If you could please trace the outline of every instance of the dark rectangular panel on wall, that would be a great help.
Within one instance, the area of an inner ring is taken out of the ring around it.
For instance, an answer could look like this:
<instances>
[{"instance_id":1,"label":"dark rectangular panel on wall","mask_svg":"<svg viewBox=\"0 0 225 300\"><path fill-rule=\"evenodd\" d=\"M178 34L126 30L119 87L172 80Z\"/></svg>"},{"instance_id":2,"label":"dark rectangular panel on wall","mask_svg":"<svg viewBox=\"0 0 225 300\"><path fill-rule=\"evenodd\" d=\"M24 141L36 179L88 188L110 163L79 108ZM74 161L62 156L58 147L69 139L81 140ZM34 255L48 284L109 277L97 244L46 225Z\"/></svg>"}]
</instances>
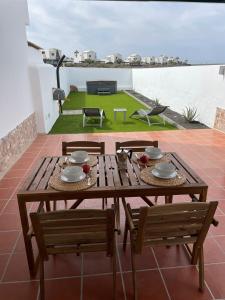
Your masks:
<instances>
[{"instance_id":1,"label":"dark rectangular panel on wall","mask_svg":"<svg viewBox=\"0 0 225 300\"><path fill-rule=\"evenodd\" d=\"M117 81L87 81L86 83L87 89L87 93L90 94L97 94L102 91L109 92L109 94L115 94L117 91Z\"/></svg>"}]
</instances>

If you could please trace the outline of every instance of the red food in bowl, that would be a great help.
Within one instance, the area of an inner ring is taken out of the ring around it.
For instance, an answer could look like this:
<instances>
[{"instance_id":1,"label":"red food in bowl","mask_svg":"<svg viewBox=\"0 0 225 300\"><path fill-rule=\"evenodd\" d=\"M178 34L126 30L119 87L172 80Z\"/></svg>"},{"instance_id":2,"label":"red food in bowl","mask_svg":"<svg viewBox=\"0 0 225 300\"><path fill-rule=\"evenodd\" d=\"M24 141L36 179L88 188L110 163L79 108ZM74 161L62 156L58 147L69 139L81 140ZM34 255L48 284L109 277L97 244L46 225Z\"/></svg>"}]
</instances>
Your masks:
<instances>
[{"instance_id":1,"label":"red food in bowl","mask_svg":"<svg viewBox=\"0 0 225 300\"><path fill-rule=\"evenodd\" d=\"M139 159L140 159L141 163L145 164L148 163L149 159L150 158L146 155L142 155Z\"/></svg>"},{"instance_id":2,"label":"red food in bowl","mask_svg":"<svg viewBox=\"0 0 225 300\"><path fill-rule=\"evenodd\" d=\"M86 164L84 164L83 166L82 164L83 171L86 175L87 174L90 172L90 167L91 169L90 165Z\"/></svg>"}]
</instances>

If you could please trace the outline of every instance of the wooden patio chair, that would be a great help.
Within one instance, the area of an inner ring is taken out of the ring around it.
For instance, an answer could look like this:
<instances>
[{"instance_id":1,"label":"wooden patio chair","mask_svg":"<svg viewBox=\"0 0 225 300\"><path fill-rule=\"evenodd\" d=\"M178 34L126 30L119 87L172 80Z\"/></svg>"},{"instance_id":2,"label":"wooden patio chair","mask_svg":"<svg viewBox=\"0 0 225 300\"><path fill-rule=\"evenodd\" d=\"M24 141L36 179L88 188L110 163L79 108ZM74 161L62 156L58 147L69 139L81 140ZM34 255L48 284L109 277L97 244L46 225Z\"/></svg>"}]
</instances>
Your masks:
<instances>
[{"instance_id":1,"label":"wooden patio chair","mask_svg":"<svg viewBox=\"0 0 225 300\"><path fill-rule=\"evenodd\" d=\"M159 148L158 147L158 142L157 140L153 141L149 140L129 140L131 141L117 142L115 144L116 151L122 149L129 149L133 151L134 152L144 152L146 147L151 147L151 146ZM154 204L145 196L140 197L150 206L151 206ZM157 202L158 196L155 196L155 203Z\"/></svg>"},{"instance_id":2,"label":"wooden patio chair","mask_svg":"<svg viewBox=\"0 0 225 300\"><path fill-rule=\"evenodd\" d=\"M134 152L144 152L146 147L155 146L153 147L158 147L158 141L142 140L129 140L131 141L117 142L115 143L116 151L120 149L130 149Z\"/></svg>"},{"instance_id":3,"label":"wooden patio chair","mask_svg":"<svg viewBox=\"0 0 225 300\"><path fill-rule=\"evenodd\" d=\"M75 151L82 150L88 152L88 154L97 155L101 155L105 154L105 144L104 142L86 141L78 141L64 142L63 140L62 145L62 155L69 155L73 152ZM84 200L85 199L80 199L76 201L71 208L77 208ZM106 199L102 199L102 207L104 210ZM56 208L56 202L54 202L54 211ZM67 202L65 199L65 203L67 204Z\"/></svg>"},{"instance_id":4,"label":"wooden patio chair","mask_svg":"<svg viewBox=\"0 0 225 300\"><path fill-rule=\"evenodd\" d=\"M81 210L67 210L43 213L31 213L30 215L33 228L38 247L40 260L40 299L45 300L44 275L44 262L48 260L49 255L73 253L78 254L88 252L98 252L103 251L112 258L113 280L113 299L115 299L116 283L116 262L115 239L114 229L115 223L115 218L114 209L100 210L89 209Z\"/></svg>"},{"instance_id":5,"label":"wooden patio chair","mask_svg":"<svg viewBox=\"0 0 225 300\"><path fill-rule=\"evenodd\" d=\"M193 250L188 249L192 259L191 263L196 264L198 259L199 275L199 288L202 292L204 288L204 268L203 245L206 235L213 220L213 217L219 202L202 203L204 202L192 203L184 203L161 205L153 207L142 207L139 209L131 209L130 205L123 201L126 217L125 229L123 245L124 251L126 248L126 244L128 229L130 233L132 269L132 275L134 291L134 299L137 300L136 274L135 259L135 254L141 254L144 246L163 246L183 244L193 244Z\"/></svg>"},{"instance_id":6,"label":"wooden patio chair","mask_svg":"<svg viewBox=\"0 0 225 300\"><path fill-rule=\"evenodd\" d=\"M62 155L69 155L73 152L79 150L87 151L89 155L90 154L97 155L101 155L105 154L105 144L104 142L86 141L73 141L71 142L62 142Z\"/></svg>"}]
</instances>

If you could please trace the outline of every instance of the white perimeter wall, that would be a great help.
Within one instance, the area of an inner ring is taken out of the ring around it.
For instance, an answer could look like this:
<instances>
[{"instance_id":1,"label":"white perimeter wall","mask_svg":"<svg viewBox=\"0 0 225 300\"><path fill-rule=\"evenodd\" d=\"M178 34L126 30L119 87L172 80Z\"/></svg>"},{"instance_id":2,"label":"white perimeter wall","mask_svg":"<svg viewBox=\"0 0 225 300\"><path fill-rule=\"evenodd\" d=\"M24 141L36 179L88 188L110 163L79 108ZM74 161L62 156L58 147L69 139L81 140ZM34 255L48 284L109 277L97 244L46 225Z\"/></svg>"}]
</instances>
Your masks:
<instances>
[{"instance_id":1,"label":"white perimeter wall","mask_svg":"<svg viewBox=\"0 0 225 300\"><path fill-rule=\"evenodd\" d=\"M30 85L28 75L28 48L26 34L26 24L28 24L28 15L27 4L25 0L1 0L0 5L0 84L0 138L4 137L4 136L18 125L31 114L34 112L33 104L31 100Z\"/></svg>"},{"instance_id":2,"label":"white perimeter wall","mask_svg":"<svg viewBox=\"0 0 225 300\"><path fill-rule=\"evenodd\" d=\"M37 129L39 133L48 133L52 127L58 117L59 113L58 105L58 101L53 101L52 90L53 87L56 87L56 82L55 69L52 65L41 63L43 64L31 64L29 67L30 81L32 94L32 98L34 103L34 107L36 115L37 125Z\"/></svg>"},{"instance_id":3,"label":"white perimeter wall","mask_svg":"<svg viewBox=\"0 0 225 300\"><path fill-rule=\"evenodd\" d=\"M70 67L72 68L66 67L68 68L63 68L61 69L66 69L67 77L67 82L68 86L71 85L76 85L80 91L86 91L86 81L108 80L117 81L117 89L119 90L130 89L132 88L132 69L126 68L128 69L118 68L76 68Z\"/></svg>"},{"instance_id":4,"label":"white perimeter wall","mask_svg":"<svg viewBox=\"0 0 225 300\"><path fill-rule=\"evenodd\" d=\"M133 69L133 89L152 99L158 98L162 104L169 105L172 110L182 113L185 106L195 106L198 111L200 121L213 128L215 118L216 108L217 107L225 108L225 78L223 75L219 75L219 65L213 65L211 66L194 66L178 67L162 68L140 69Z\"/></svg>"},{"instance_id":5,"label":"white perimeter wall","mask_svg":"<svg viewBox=\"0 0 225 300\"><path fill-rule=\"evenodd\" d=\"M31 64L43 64L43 60L42 55L40 51L40 50L37 49L33 47L29 46L28 49L28 63Z\"/></svg>"}]
</instances>

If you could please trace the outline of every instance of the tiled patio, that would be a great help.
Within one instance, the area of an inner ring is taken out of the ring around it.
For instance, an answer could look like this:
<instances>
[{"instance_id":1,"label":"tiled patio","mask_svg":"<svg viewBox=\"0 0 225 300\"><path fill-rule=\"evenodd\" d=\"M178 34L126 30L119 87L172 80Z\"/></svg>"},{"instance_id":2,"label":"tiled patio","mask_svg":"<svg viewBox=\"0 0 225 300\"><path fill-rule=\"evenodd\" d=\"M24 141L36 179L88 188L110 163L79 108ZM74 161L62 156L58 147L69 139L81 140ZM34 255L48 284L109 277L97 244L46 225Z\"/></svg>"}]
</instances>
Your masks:
<instances>
[{"instance_id":1,"label":"tiled patio","mask_svg":"<svg viewBox=\"0 0 225 300\"><path fill-rule=\"evenodd\" d=\"M204 293L198 293L198 274L196 268L189 265L188 255L182 247L178 247L146 249L142 256L137 259L138 271L139 299L168 300L225 299L225 287L224 283L225 273L225 134L210 129L205 130L165 131L160 132L96 134L72 135L40 135L0 182L0 300L13 300L17 299L28 300L37 299L39 290L38 277L30 281L24 250L17 204L16 194L24 179L40 157L48 155L61 155L61 141L66 140L97 140L106 142L106 153L114 153L114 142L131 139L157 139L161 148L165 151L175 151L209 184L208 200L219 200L219 206L216 217L219 222L218 228L212 227L205 243L205 266L206 288ZM102 299L111 299L112 287L110 260L101 254L86 254L81 256L69 255L63 255L52 258L46 264L46 300L62 300L79 299L83 300ZM131 267L130 263L129 250L124 255L121 245L121 235L118 239L118 274L117 299L132 299ZM83 206L101 207L101 200L91 200L85 202ZM144 205L140 200L131 199L133 205ZM183 202L184 197L175 199Z\"/></svg>"}]
</instances>

